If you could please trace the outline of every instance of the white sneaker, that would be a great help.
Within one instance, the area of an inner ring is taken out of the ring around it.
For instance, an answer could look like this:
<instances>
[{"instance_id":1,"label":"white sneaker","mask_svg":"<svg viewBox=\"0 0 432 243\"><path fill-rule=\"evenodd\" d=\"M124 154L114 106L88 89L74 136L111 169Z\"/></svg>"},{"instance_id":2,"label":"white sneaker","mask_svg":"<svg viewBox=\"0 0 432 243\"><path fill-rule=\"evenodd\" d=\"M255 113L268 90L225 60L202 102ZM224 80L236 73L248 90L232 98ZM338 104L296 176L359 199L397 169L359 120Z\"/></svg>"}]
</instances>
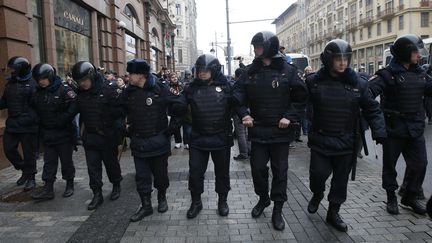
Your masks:
<instances>
[{"instance_id":1,"label":"white sneaker","mask_svg":"<svg viewBox=\"0 0 432 243\"><path fill-rule=\"evenodd\" d=\"M184 148L187 149L189 149L189 145L188 144L184 144Z\"/></svg>"},{"instance_id":2,"label":"white sneaker","mask_svg":"<svg viewBox=\"0 0 432 243\"><path fill-rule=\"evenodd\" d=\"M174 147L177 149L179 149L181 147L181 143L176 143Z\"/></svg>"}]
</instances>

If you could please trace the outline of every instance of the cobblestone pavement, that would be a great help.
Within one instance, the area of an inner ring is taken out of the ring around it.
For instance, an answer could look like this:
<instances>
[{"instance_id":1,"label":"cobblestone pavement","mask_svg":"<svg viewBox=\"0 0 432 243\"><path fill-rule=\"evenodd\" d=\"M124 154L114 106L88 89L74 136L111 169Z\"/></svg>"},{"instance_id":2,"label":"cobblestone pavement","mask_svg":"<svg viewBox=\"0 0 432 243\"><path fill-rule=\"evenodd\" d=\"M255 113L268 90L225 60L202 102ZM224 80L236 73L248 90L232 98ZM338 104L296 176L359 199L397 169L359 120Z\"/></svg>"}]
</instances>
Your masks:
<instances>
[{"instance_id":1,"label":"cobblestone pavement","mask_svg":"<svg viewBox=\"0 0 432 243\"><path fill-rule=\"evenodd\" d=\"M186 212L190 204L190 196L187 188L188 162L187 149L173 149L173 154L169 160L170 187L167 195L169 209L164 215L157 212L139 222L130 223L129 218L139 206L139 199L135 190L133 161L129 151L124 153L121 162L124 179L122 183L122 196L116 202L108 199L111 187L104 173L104 194L106 199L103 205L95 211L89 211L85 208L92 196L88 183L87 171L82 147L74 156L77 171L74 196L65 199L61 197L65 184L61 179L55 183L56 199L43 202L30 201L29 193L25 193L15 183L19 176L13 168L7 168L0 171L0 242L163 242L343 242L376 242L381 241L432 242L432 221L425 216L418 216L408 210L400 209L401 215L393 216L385 211L385 192L381 187L381 169L378 165L361 160L358 162L357 180L349 183L348 201L341 207L341 215L349 226L348 233L339 233L325 223L325 218L328 202L324 199L317 214L308 214L306 208L311 195L308 186L309 153L305 143L296 143L296 148L291 150L288 187L288 201L285 205L283 212L287 225L283 232L274 231L271 224L271 214L272 206L268 207L260 218L255 219L250 216L250 211L258 199L253 190L249 162L231 160L231 190L228 199L230 214L226 217L217 216L217 195L214 191L214 175L213 164L209 163L203 198L204 208L197 218L190 220L186 219ZM155 195L152 200L154 208L157 204ZM42 161L38 160L38 167L41 172ZM36 180L41 184L39 172ZM233 148L232 155L238 154Z\"/></svg>"}]
</instances>

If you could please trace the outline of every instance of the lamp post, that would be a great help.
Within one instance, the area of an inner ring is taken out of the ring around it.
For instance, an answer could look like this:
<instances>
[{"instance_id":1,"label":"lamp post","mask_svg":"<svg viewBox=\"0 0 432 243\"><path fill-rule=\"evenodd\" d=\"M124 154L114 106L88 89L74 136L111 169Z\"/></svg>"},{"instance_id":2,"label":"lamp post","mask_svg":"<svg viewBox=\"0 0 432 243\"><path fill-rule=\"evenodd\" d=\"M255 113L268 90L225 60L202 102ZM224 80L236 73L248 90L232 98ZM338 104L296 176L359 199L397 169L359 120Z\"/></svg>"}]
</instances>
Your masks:
<instances>
[{"instance_id":1,"label":"lamp post","mask_svg":"<svg viewBox=\"0 0 432 243\"><path fill-rule=\"evenodd\" d=\"M227 33L227 54L226 52L227 59L228 71L228 75L231 76L231 47L230 30L229 13L228 0L226 0L226 15Z\"/></svg>"}]
</instances>

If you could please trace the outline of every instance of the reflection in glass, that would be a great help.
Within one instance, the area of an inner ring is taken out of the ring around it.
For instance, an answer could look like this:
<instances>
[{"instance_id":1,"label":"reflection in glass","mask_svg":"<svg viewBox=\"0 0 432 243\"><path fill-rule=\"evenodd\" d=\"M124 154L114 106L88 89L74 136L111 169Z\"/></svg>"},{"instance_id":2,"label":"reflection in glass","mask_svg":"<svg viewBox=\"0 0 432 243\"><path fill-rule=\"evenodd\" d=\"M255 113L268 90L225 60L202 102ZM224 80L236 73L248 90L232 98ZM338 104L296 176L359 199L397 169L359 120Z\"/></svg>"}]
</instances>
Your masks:
<instances>
[{"instance_id":1,"label":"reflection in glass","mask_svg":"<svg viewBox=\"0 0 432 243\"><path fill-rule=\"evenodd\" d=\"M90 38L86 36L67 30L67 29L56 26L55 30L57 61L57 72L59 76L64 77L66 73L70 72L72 67L76 62L81 61L90 61Z\"/></svg>"}]
</instances>

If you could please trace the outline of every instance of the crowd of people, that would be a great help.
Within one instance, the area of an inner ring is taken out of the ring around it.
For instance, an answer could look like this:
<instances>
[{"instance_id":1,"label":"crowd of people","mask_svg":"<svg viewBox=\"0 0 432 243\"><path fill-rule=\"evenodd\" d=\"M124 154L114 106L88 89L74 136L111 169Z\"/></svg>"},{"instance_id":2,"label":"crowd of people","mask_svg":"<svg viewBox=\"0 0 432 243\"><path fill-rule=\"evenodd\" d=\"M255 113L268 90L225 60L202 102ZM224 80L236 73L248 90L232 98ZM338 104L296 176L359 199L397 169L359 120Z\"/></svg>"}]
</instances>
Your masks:
<instances>
[{"instance_id":1,"label":"crowd of people","mask_svg":"<svg viewBox=\"0 0 432 243\"><path fill-rule=\"evenodd\" d=\"M36 159L40 142L44 151L42 179L44 183L43 190L31 194L34 200L54 199L54 184L60 158L62 178L67 181L63 197L71 197L74 192L75 169L72 158L73 148L82 140L93 197L87 208L93 210L103 203L102 164L113 187L109 198L114 201L120 197L122 177L118 145L124 150L128 136L135 167L135 181L141 204L129 221L136 222L153 213L151 198L153 187L157 189L158 212L163 213L168 210L167 191L169 186L168 161L171 151L171 137L174 137L174 149L184 147L189 153L189 188L191 196L191 204L186 216L190 219L195 218L203 208L204 176L211 155L215 170L215 190L218 195L217 211L220 216L229 215L229 205L231 148L236 136L240 152L234 160L249 160L255 192L259 199L251 211L251 217L258 218L273 200L272 225L277 230L284 230L285 226L282 210L287 198L288 155L294 141L300 141L301 128L307 137L310 150L310 189L313 195L307 206L308 213L316 213L324 196L327 179L332 175L326 221L339 231L346 232L348 227L338 213L346 199L349 174L355 178L356 160L365 127L370 127L373 139L383 146L383 186L387 194L387 211L391 214L398 214L396 163L401 153L405 158L407 169L401 203L415 213L432 215L432 202L430 198L427 210L420 200L427 162L424 135L425 121L423 96L432 96L431 67L426 70L418 64L423 43L415 34L398 37L391 47L393 58L388 66L380 70L368 80L363 73L354 71L350 66L352 50L348 42L338 39L328 42L321 55L322 67L315 72L309 67L299 71L280 50L278 36L263 30L252 37L251 43L254 48L255 58L251 64L237 69L233 78L224 75L218 59L212 55L205 54L198 57L192 70L185 70L183 80L176 73L164 68L153 74L147 61L139 58L128 60L125 77L96 67L88 61L80 61L74 65L64 81L58 76L54 67L46 63L40 63L32 67L25 57L13 57L8 61L9 78L0 101L0 109L9 109L3 141L5 154L14 167L23 173L16 183L27 191L35 189ZM272 173L272 181L269 187L269 162ZM23 156L17 151L21 143ZM380 104L376 99L380 95Z\"/></svg>"}]
</instances>

